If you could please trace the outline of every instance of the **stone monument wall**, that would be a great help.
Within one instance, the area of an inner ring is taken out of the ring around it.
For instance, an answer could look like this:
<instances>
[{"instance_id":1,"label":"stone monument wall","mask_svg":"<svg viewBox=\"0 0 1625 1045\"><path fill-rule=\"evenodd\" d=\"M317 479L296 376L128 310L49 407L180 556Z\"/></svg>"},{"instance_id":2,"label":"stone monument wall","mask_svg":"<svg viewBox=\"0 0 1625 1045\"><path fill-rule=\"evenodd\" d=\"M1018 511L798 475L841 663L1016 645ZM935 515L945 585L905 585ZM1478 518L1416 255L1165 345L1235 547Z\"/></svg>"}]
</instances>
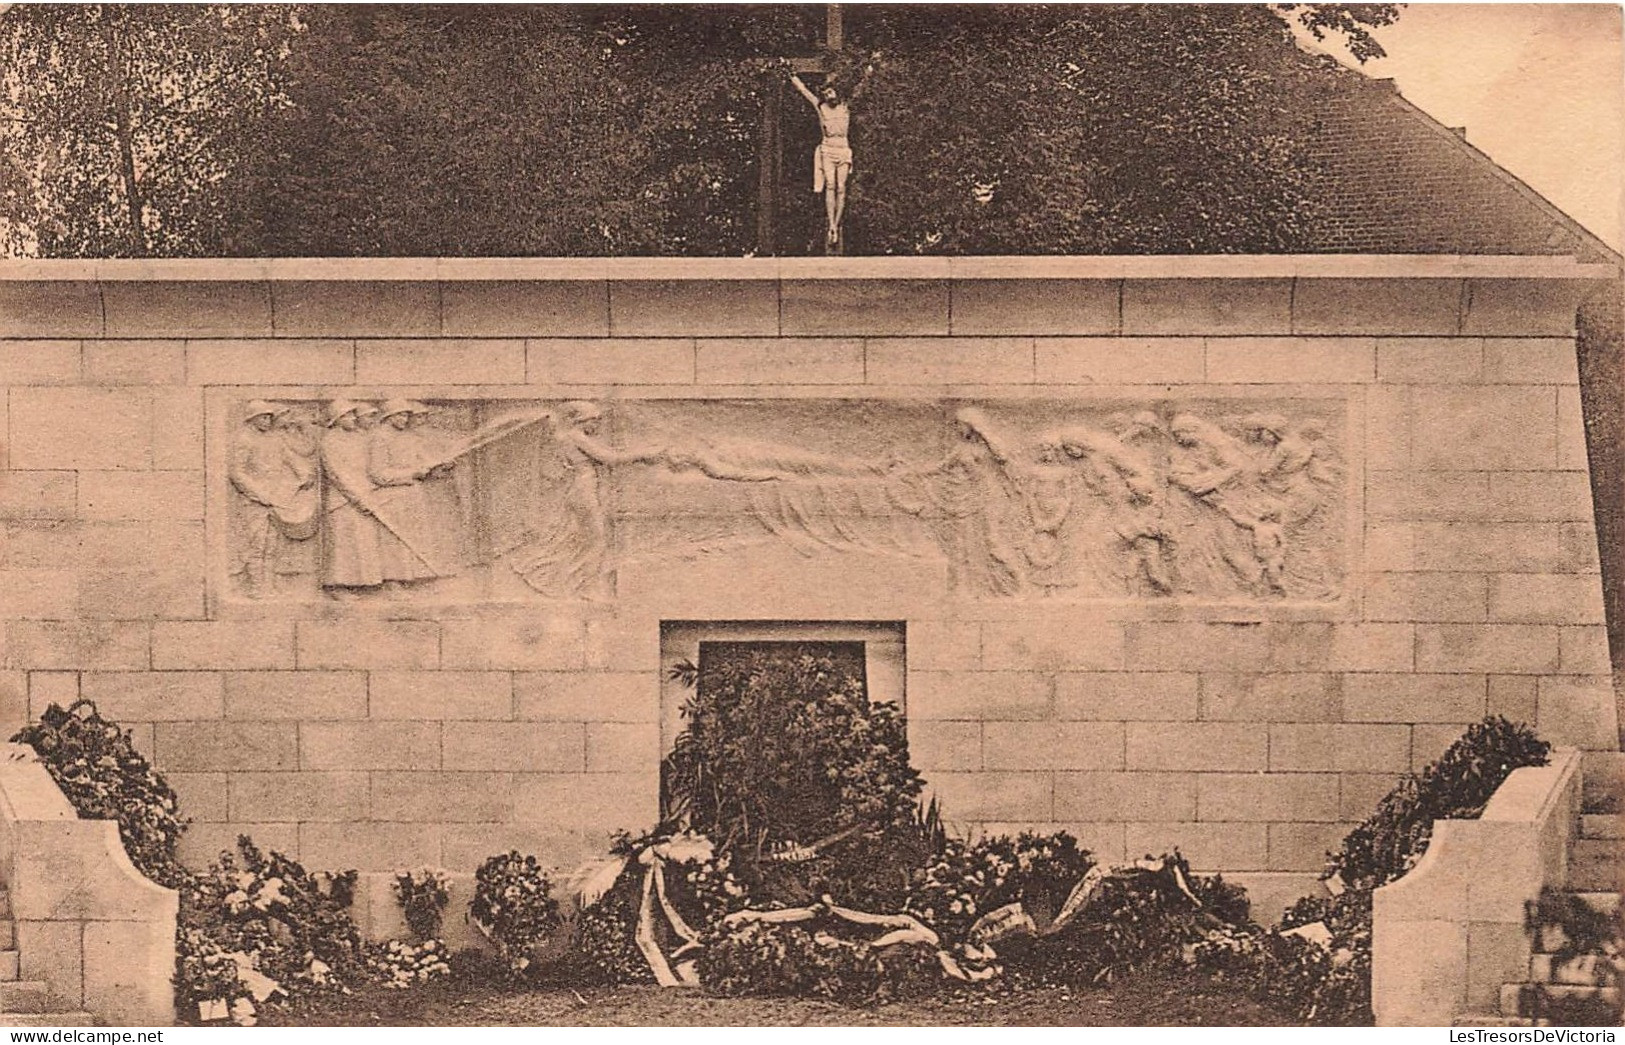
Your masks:
<instances>
[{"instance_id":1,"label":"stone monument wall","mask_svg":"<svg viewBox=\"0 0 1625 1045\"><path fill-rule=\"evenodd\" d=\"M668 661L711 633L871 639L907 709L912 754L954 824L967 829L1065 826L1110 860L1179 846L1199 868L1304 876L1392 783L1488 712L1530 721L1555 742L1613 749L1617 737L1572 336L1575 303L1606 272L1561 259L1334 258L864 259L817 261L350 261L10 263L0 267L0 385L4 385L0 493L5 725L83 696L128 726L181 793L198 861L243 831L318 868L471 867L512 846L566 866L656 819L659 757L676 724Z\"/></svg>"}]
</instances>

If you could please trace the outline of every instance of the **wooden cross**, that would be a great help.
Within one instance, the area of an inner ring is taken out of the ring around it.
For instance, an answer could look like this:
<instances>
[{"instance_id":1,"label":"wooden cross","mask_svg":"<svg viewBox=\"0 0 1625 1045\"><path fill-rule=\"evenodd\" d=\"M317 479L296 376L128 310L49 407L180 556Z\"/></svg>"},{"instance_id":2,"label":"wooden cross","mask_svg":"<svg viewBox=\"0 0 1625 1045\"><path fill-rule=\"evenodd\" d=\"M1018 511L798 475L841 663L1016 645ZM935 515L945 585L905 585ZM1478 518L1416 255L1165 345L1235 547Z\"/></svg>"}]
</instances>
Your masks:
<instances>
[{"instance_id":1,"label":"wooden cross","mask_svg":"<svg viewBox=\"0 0 1625 1045\"><path fill-rule=\"evenodd\" d=\"M781 101L784 86L775 72L773 82L765 88L763 121L759 133L759 194L756 253L760 256L777 255L777 219L782 161L782 146L780 138ZM844 44L843 20L840 3L826 4L825 38L823 45L824 54L818 57L789 59L791 71L800 74L811 73L828 74L835 69L834 58Z\"/></svg>"}]
</instances>

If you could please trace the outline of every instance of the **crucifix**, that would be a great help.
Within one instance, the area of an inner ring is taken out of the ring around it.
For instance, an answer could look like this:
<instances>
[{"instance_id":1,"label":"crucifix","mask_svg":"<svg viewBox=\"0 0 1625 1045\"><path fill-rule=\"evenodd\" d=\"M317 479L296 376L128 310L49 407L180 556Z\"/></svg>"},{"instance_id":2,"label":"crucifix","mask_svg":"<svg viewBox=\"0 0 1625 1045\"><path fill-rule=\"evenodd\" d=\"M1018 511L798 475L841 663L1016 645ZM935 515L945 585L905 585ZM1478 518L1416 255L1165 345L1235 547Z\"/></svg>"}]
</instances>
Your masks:
<instances>
[{"instance_id":1,"label":"crucifix","mask_svg":"<svg viewBox=\"0 0 1625 1045\"><path fill-rule=\"evenodd\" d=\"M776 79L765 87L763 119L759 135L759 195L756 254L766 256L779 253L777 223L783 152L780 132L782 83L774 75ZM836 236L840 223L836 195L844 208L846 176L851 166L850 150L844 148L846 107L843 103L838 116L841 150L821 148L814 164L821 181L827 171L831 183L828 190L826 252L836 252L845 246ZM841 4L826 4L824 52L820 57L788 59L784 64L793 75L795 86L817 108L820 100L798 79L801 74L816 73L826 76L825 91L829 85L828 77L837 68L837 58L844 42ZM830 119L818 108L822 130L827 141L830 136Z\"/></svg>"}]
</instances>

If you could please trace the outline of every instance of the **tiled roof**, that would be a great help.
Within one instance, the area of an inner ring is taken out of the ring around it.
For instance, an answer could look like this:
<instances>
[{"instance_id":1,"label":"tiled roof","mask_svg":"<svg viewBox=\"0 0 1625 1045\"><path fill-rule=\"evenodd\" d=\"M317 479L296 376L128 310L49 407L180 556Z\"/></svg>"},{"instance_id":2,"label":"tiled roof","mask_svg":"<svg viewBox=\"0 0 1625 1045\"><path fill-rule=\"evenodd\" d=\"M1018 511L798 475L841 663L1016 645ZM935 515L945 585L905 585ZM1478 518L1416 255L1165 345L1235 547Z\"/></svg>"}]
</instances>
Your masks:
<instances>
[{"instance_id":1,"label":"tiled roof","mask_svg":"<svg viewBox=\"0 0 1625 1045\"><path fill-rule=\"evenodd\" d=\"M1554 254L1575 256L1583 260L1618 263L1621 257L1585 228L1474 146L1457 130L1446 127L1404 98L1390 81L1373 79L1345 70L1341 75L1327 77L1311 101L1318 115L1311 147L1316 164L1318 211L1312 251L1375 254Z\"/></svg>"}]
</instances>

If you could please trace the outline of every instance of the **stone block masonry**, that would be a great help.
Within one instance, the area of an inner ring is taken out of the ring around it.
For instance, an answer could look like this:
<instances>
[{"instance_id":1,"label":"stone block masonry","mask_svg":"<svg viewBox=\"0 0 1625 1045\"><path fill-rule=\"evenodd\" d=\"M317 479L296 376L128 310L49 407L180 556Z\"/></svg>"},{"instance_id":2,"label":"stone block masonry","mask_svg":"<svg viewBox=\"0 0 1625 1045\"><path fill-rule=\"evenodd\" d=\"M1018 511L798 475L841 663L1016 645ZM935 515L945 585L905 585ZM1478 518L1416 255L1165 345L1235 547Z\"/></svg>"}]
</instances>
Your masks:
<instances>
[{"instance_id":1,"label":"stone block masonry","mask_svg":"<svg viewBox=\"0 0 1625 1045\"><path fill-rule=\"evenodd\" d=\"M1199 868L1309 882L1325 851L1393 782L1488 712L1533 722L1550 741L1599 750L1618 746L1572 339L1574 305L1612 271L1563 258L1259 258L237 261L0 263L0 710L5 728L82 694L125 723L183 794L196 861L244 831L317 867L383 871L431 863L462 871L511 846L567 867L657 818L660 756L674 717L661 626L785 622L850 636L885 623L916 762L959 830L1071 829L1110 860L1178 845Z\"/></svg>"}]
</instances>

